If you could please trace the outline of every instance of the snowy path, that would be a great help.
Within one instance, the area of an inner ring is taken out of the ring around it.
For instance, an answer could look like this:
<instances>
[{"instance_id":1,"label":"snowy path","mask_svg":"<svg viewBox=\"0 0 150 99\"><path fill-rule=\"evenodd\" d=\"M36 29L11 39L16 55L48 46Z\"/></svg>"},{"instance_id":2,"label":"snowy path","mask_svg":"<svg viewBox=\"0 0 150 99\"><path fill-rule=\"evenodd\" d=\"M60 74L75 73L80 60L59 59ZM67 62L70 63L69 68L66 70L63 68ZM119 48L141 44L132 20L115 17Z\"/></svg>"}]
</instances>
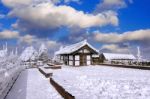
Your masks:
<instances>
[{"instance_id":1,"label":"snowy path","mask_svg":"<svg viewBox=\"0 0 150 99\"><path fill-rule=\"evenodd\" d=\"M16 82L15 83L13 87L7 96L6 99L62 99L62 98L59 94L53 87L54 86L50 85L49 79L47 79L36 69L28 69L24 71L20 74L20 75Z\"/></svg>"}]
</instances>

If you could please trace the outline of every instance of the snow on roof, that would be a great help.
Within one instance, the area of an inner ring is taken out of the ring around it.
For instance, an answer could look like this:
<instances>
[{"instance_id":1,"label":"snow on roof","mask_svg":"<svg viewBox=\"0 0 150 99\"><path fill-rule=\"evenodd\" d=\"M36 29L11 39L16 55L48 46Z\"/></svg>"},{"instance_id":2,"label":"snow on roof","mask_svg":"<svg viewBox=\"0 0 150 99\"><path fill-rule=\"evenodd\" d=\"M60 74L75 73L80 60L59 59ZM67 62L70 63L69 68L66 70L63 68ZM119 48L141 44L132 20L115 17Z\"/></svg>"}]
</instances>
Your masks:
<instances>
[{"instance_id":1,"label":"snow on roof","mask_svg":"<svg viewBox=\"0 0 150 99\"><path fill-rule=\"evenodd\" d=\"M36 59L38 54L36 50L31 46L29 47L27 47L23 52L20 57L21 60L23 61L27 61L31 59L31 60L35 60Z\"/></svg>"},{"instance_id":2,"label":"snow on roof","mask_svg":"<svg viewBox=\"0 0 150 99\"><path fill-rule=\"evenodd\" d=\"M86 41L88 40L85 40L78 43L74 44L73 44L69 46L63 47L64 48L61 47L59 51L55 52L55 55L64 54L69 54L78 50L82 47L86 45L87 45L91 48L98 53L98 50L97 50L91 45Z\"/></svg>"},{"instance_id":3,"label":"snow on roof","mask_svg":"<svg viewBox=\"0 0 150 99\"><path fill-rule=\"evenodd\" d=\"M96 57L95 58L100 56L98 55L100 54L93 54L92 57Z\"/></svg>"},{"instance_id":4,"label":"snow on roof","mask_svg":"<svg viewBox=\"0 0 150 99\"><path fill-rule=\"evenodd\" d=\"M115 59L113 60L117 59L115 60L120 59L134 59L132 60L137 59L133 56L135 55L129 54L124 54L110 53L103 53L104 57L108 60L111 60Z\"/></svg>"}]
</instances>

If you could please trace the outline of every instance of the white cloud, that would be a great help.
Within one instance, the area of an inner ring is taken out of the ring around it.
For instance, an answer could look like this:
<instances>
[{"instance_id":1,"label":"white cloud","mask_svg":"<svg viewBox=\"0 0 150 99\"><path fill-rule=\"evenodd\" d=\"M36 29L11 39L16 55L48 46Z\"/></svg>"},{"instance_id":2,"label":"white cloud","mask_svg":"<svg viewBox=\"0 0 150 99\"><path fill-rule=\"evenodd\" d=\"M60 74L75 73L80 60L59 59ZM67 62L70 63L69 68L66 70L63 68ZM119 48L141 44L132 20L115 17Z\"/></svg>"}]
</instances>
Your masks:
<instances>
[{"instance_id":1,"label":"white cloud","mask_svg":"<svg viewBox=\"0 0 150 99\"><path fill-rule=\"evenodd\" d=\"M103 0L102 4L107 5L125 5L125 1L123 0Z\"/></svg>"},{"instance_id":2,"label":"white cloud","mask_svg":"<svg viewBox=\"0 0 150 99\"><path fill-rule=\"evenodd\" d=\"M71 7L70 6L62 5L57 6L52 3L48 2L46 3L42 3L34 5L24 6L17 8L19 7L14 7L10 13L8 14L11 16L17 17L22 20L26 20L26 21L31 23L33 24L37 24L42 27L48 27L55 28L63 26L72 27L74 26L82 28L86 28L90 27L107 25L109 24L117 26L118 24L118 18L116 13L111 11L107 11L107 12L100 13L96 15L84 13L83 11L78 11ZM3 0L3 2L5 1L5 5L7 5L12 4L17 2L18 5L18 3L19 2L12 0L12 2L10 3L11 2L6 2L7 0ZM21 1L19 3L24 3L24 0ZM29 1L25 3L25 4L31 1L29 0ZM34 13L37 12L39 13Z\"/></svg>"},{"instance_id":3,"label":"white cloud","mask_svg":"<svg viewBox=\"0 0 150 99\"><path fill-rule=\"evenodd\" d=\"M120 34L118 33L102 33L98 31L95 31L94 34L94 39L99 42L112 43L118 43L128 41L140 41L144 40L142 41L146 40L150 40L150 29L145 29L147 30L140 30L125 32Z\"/></svg>"},{"instance_id":4,"label":"white cloud","mask_svg":"<svg viewBox=\"0 0 150 99\"><path fill-rule=\"evenodd\" d=\"M49 48L54 48L58 46L59 45L56 41L48 40L46 43L46 44L48 47Z\"/></svg>"},{"instance_id":5,"label":"white cloud","mask_svg":"<svg viewBox=\"0 0 150 99\"><path fill-rule=\"evenodd\" d=\"M102 0L96 7L95 12L101 12L107 10L116 10L127 7L127 2L131 4L132 3L134 2L131 0Z\"/></svg>"},{"instance_id":6,"label":"white cloud","mask_svg":"<svg viewBox=\"0 0 150 99\"><path fill-rule=\"evenodd\" d=\"M52 40L40 39L35 36L27 34L28 35L20 36L18 41L20 42L18 43L25 43L31 45L31 44L36 46L40 46L43 42L47 47L47 48L51 48L51 50L57 48L60 44L55 41Z\"/></svg>"},{"instance_id":7,"label":"white cloud","mask_svg":"<svg viewBox=\"0 0 150 99\"><path fill-rule=\"evenodd\" d=\"M82 1L78 0L64 0L64 3L68 3L73 2L80 3Z\"/></svg>"},{"instance_id":8,"label":"white cloud","mask_svg":"<svg viewBox=\"0 0 150 99\"><path fill-rule=\"evenodd\" d=\"M28 43L26 44L31 44L35 41L36 41L37 38L34 36L27 34L28 35L20 36L19 38L19 42Z\"/></svg>"},{"instance_id":9,"label":"white cloud","mask_svg":"<svg viewBox=\"0 0 150 99\"><path fill-rule=\"evenodd\" d=\"M11 8L18 7L19 5L19 7L23 6L32 5L30 4L36 5L36 4L49 2L50 3L56 4L65 3L63 4L73 2L80 3L80 0L2 0L2 3L6 6Z\"/></svg>"},{"instance_id":10,"label":"white cloud","mask_svg":"<svg viewBox=\"0 0 150 99\"><path fill-rule=\"evenodd\" d=\"M0 32L0 39L9 39L18 38L19 36L19 32L18 31L4 30Z\"/></svg>"},{"instance_id":11,"label":"white cloud","mask_svg":"<svg viewBox=\"0 0 150 99\"><path fill-rule=\"evenodd\" d=\"M128 47L122 47L116 44L105 44L107 45L103 45L101 48L101 50L106 50L111 52L120 53L129 53L130 52Z\"/></svg>"},{"instance_id":12,"label":"white cloud","mask_svg":"<svg viewBox=\"0 0 150 99\"><path fill-rule=\"evenodd\" d=\"M2 3L8 7L12 7L11 8L15 7L19 5L20 7L20 5L24 6L22 5L27 5L31 4L33 0L2 0Z\"/></svg>"}]
</instances>

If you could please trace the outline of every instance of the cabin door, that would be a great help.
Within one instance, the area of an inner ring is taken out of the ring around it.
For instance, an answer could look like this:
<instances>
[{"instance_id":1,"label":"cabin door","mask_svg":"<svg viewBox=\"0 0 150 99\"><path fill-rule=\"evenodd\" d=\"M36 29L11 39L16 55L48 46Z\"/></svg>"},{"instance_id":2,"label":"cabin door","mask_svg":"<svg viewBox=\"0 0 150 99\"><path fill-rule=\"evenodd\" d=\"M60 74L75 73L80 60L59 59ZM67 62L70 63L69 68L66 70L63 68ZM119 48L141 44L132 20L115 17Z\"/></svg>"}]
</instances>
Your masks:
<instances>
[{"instance_id":1,"label":"cabin door","mask_svg":"<svg viewBox=\"0 0 150 99\"><path fill-rule=\"evenodd\" d=\"M86 58L87 60L87 55L82 54L81 56L80 54L80 65L82 66L86 66L87 65L87 61Z\"/></svg>"}]
</instances>

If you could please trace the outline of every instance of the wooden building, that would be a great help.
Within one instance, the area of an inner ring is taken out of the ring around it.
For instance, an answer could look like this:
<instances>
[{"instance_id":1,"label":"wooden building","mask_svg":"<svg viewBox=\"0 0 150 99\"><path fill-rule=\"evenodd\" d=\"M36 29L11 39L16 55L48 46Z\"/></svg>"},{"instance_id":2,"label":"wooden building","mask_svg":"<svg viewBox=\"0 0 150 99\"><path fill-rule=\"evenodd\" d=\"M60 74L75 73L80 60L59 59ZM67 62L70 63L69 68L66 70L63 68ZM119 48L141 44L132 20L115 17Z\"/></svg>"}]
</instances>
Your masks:
<instances>
[{"instance_id":1,"label":"wooden building","mask_svg":"<svg viewBox=\"0 0 150 99\"><path fill-rule=\"evenodd\" d=\"M131 54L125 54L111 53L103 53L101 54L100 55L100 59L105 63L106 63L110 62L111 64L114 63L122 63L123 64L127 63L128 64L134 61L135 60L136 60L135 56Z\"/></svg>"},{"instance_id":2,"label":"wooden building","mask_svg":"<svg viewBox=\"0 0 150 99\"><path fill-rule=\"evenodd\" d=\"M87 40L83 40L85 41L82 41L78 43L68 46L64 47L61 47L59 51L55 52L55 60L59 61L66 65L77 66L83 66L90 65L94 64L92 58L93 60L92 56L94 55L98 55L98 51L87 42Z\"/></svg>"}]
</instances>

